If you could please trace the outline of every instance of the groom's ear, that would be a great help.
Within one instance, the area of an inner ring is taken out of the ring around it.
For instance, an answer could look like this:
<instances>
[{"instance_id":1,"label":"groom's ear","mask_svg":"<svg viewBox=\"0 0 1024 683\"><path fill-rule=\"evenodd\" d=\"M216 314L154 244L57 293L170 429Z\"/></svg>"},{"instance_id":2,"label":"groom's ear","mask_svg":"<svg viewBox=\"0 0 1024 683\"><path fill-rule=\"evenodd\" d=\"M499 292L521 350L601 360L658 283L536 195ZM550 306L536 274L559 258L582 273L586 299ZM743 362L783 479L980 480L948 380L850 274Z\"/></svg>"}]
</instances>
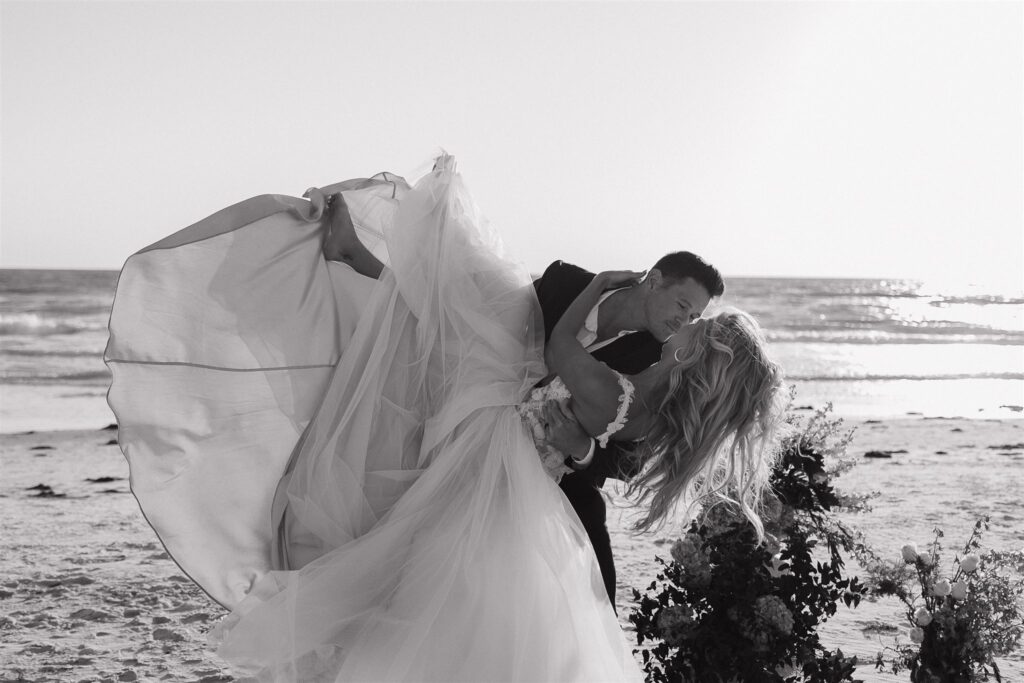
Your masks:
<instances>
[{"instance_id":1,"label":"groom's ear","mask_svg":"<svg viewBox=\"0 0 1024 683\"><path fill-rule=\"evenodd\" d=\"M655 289L660 283L662 279L662 273L656 268L652 268L643 282L650 289Z\"/></svg>"}]
</instances>

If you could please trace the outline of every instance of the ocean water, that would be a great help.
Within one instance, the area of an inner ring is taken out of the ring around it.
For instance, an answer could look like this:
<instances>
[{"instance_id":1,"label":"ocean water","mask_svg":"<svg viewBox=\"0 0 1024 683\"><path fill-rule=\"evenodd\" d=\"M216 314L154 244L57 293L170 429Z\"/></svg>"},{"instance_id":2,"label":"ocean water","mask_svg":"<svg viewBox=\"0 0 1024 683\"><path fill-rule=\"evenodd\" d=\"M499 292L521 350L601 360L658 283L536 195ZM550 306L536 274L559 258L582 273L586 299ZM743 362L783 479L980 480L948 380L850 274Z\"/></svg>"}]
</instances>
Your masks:
<instances>
[{"instance_id":1,"label":"ocean water","mask_svg":"<svg viewBox=\"0 0 1024 683\"><path fill-rule=\"evenodd\" d=\"M796 404L818 406L830 400L840 415L881 417L913 414L991 418L1021 417L1024 404L1024 292L991 291L977 286L944 286L911 280L843 279L730 278L726 295L717 305L737 306L755 315L765 329L773 353L796 388ZM110 377L102 361L109 310L117 278L116 271L26 270L0 269L0 432L101 426L114 420L103 400Z\"/></svg>"}]
</instances>

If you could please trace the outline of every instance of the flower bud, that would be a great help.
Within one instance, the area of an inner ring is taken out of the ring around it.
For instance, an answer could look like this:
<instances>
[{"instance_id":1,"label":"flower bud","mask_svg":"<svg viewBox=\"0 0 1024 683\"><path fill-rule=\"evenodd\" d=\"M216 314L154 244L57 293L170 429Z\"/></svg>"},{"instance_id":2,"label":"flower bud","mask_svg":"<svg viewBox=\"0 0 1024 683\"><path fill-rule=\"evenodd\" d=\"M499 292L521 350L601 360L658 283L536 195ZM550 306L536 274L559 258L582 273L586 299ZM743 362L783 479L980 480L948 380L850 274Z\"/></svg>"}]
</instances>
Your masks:
<instances>
[{"instance_id":1,"label":"flower bud","mask_svg":"<svg viewBox=\"0 0 1024 683\"><path fill-rule=\"evenodd\" d=\"M951 586L948 579L940 579L933 584L931 592L933 596L944 597L950 594L951 590Z\"/></svg>"},{"instance_id":2,"label":"flower bud","mask_svg":"<svg viewBox=\"0 0 1024 683\"><path fill-rule=\"evenodd\" d=\"M918 557L916 545L911 543L903 546L901 550L902 556L905 562L909 564L915 562Z\"/></svg>"},{"instance_id":3,"label":"flower bud","mask_svg":"<svg viewBox=\"0 0 1024 683\"><path fill-rule=\"evenodd\" d=\"M953 599L960 601L966 598L968 591L968 587L966 581L960 580L953 583L951 589L950 593Z\"/></svg>"},{"instance_id":4,"label":"flower bud","mask_svg":"<svg viewBox=\"0 0 1024 683\"><path fill-rule=\"evenodd\" d=\"M971 553L963 558L960 563L960 567L964 572L969 573L974 572L978 567L980 562L980 558L977 554Z\"/></svg>"},{"instance_id":5,"label":"flower bud","mask_svg":"<svg viewBox=\"0 0 1024 683\"><path fill-rule=\"evenodd\" d=\"M916 627L911 629L909 634L911 641L919 644L923 642L924 638L924 631L921 627Z\"/></svg>"},{"instance_id":6,"label":"flower bud","mask_svg":"<svg viewBox=\"0 0 1024 683\"><path fill-rule=\"evenodd\" d=\"M922 606L917 609L914 614L914 620L920 627L924 627L932 622L933 618L929 610Z\"/></svg>"},{"instance_id":7,"label":"flower bud","mask_svg":"<svg viewBox=\"0 0 1024 683\"><path fill-rule=\"evenodd\" d=\"M918 558L924 567L930 567L933 563L933 559L929 552L925 552L920 553Z\"/></svg>"},{"instance_id":8,"label":"flower bud","mask_svg":"<svg viewBox=\"0 0 1024 683\"><path fill-rule=\"evenodd\" d=\"M781 559L781 554L777 554L773 555L770 561L771 565L767 568L769 573L772 578L779 578L779 577L792 574L792 572L789 567L789 563Z\"/></svg>"}]
</instances>

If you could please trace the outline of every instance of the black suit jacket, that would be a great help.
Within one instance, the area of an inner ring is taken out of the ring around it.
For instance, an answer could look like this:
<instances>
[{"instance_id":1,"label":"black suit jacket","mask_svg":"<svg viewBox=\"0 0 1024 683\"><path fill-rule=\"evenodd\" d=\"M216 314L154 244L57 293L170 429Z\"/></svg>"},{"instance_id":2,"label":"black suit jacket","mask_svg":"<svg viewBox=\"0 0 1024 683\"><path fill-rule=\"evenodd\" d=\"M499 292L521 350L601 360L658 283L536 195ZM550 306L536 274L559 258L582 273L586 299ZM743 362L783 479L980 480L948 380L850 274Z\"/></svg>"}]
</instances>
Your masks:
<instances>
[{"instance_id":1,"label":"black suit jacket","mask_svg":"<svg viewBox=\"0 0 1024 683\"><path fill-rule=\"evenodd\" d=\"M549 339L553 328L569 306L596 275L574 265L559 260L550 265L534 284L543 313L545 330L545 343ZM625 374L637 374L659 360L663 344L647 332L636 332L625 335L594 352L593 356L615 370ZM587 479L596 487L601 487L607 477L624 479L635 473L635 466L630 466L629 449L623 444L610 443L607 448L596 447L594 458L590 466L579 472L567 474L565 478L580 477Z\"/></svg>"}]
</instances>

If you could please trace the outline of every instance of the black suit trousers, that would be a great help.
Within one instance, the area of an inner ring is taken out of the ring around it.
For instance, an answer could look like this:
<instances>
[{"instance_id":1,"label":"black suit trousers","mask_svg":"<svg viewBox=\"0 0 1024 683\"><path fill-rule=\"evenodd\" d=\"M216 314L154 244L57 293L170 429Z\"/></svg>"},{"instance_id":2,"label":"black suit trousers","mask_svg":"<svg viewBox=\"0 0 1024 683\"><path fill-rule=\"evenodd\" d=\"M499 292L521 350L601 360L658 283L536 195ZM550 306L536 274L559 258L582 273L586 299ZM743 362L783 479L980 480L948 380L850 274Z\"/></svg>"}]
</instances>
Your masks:
<instances>
[{"instance_id":1,"label":"black suit trousers","mask_svg":"<svg viewBox=\"0 0 1024 683\"><path fill-rule=\"evenodd\" d=\"M592 543L609 598L614 610L616 603L616 573L608 530L606 523L606 503L600 490L588 477L578 474L568 474L562 478L560 486L582 523Z\"/></svg>"}]
</instances>

